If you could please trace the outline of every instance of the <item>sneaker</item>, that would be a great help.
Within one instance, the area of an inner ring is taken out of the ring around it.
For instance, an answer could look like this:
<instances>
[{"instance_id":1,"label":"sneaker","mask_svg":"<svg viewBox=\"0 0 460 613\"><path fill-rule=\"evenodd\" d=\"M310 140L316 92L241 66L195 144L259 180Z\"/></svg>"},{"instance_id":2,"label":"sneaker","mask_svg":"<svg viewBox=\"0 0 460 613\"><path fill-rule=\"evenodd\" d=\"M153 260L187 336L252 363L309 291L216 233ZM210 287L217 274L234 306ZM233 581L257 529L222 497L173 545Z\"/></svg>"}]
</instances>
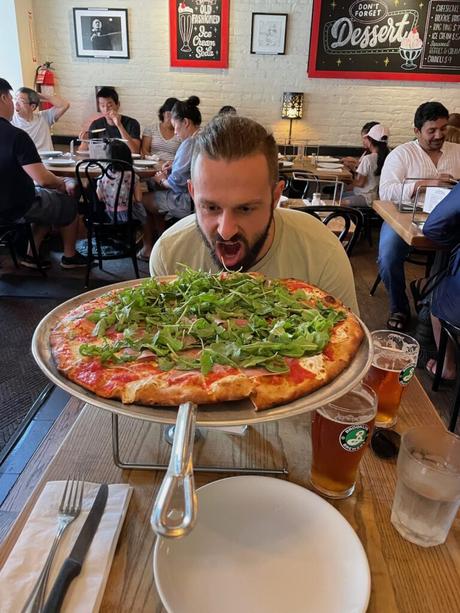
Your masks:
<instances>
[{"instance_id":1,"label":"sneaker","mask_svg":"<svg viewBox=\"0 0 460 613\"><path fill-rule=\"evenodd\" d=\"M36 259L32 256L25 254L20 260L21 265L31 269L40 270ZM48 260L44 260L40 259L40 264L42 269L49 269L51 266L51 262Z\"/></svg>"},{"instance_id":2,"label":"sneaker","mask_svg":"<svg viewBox=\"0 0 460 613\"><path fill-rule=\"evenodd\" d=\"M61 268L68 269L83 268L87 266L87 258L85 257L76 250L75 255L70 257L62 256L60 264Z\"/></svg>"}]
</instances>

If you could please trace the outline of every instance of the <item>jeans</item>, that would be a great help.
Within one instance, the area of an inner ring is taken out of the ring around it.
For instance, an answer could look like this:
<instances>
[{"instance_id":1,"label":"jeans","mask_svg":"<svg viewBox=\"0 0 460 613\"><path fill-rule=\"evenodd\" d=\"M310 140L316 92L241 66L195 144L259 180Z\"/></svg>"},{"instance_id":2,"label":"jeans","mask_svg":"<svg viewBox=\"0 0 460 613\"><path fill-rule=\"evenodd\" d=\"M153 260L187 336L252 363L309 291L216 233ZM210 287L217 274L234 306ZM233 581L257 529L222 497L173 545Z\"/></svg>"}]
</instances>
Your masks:
<instances>
[{"instance_id":1,"label":"jeans","mask_svg":"<svg viewBox=\"0 0 460 613\"><path fill-rule=\"evenodd\" d=\"M377 261L379 272L390 298L390 313L400 312L410 314L410 308L405 289L405 278L404 265L405 259L409 253L410 247L405 242L385 221L381 228L378 257Z\"/></svg>"}]
</instances>

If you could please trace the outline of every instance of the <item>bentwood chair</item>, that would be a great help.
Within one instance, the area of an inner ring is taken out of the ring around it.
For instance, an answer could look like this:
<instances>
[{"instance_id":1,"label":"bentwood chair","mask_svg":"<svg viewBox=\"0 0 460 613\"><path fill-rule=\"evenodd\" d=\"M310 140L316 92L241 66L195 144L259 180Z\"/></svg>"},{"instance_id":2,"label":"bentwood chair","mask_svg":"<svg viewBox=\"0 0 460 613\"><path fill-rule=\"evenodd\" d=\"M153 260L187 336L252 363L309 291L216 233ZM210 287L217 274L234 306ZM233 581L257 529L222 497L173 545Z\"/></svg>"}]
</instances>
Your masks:
<instances>
[{"instance_id":1,"label":"bentwood chair","mask_svg":"<svg viewBox=\"0 0 460 613\"><path fill-rule=\"evenodd\" d=\"M460 327L454 325L444 320L440 320L441 326L441 331L437 359L437 366L435 375L432 386L432 391L438 391L441 380L448 340L452 342L455 352L455 358L457 369L457 374L460 367ZM449 427L450 431L455 432L456 425L460 408L460 377L457 376L454 395L454 399Z\"/></svg>"},{"instance_id":2,"label":"bentwood chair","mask_svg":"<svg viewBox=\"0 0 460 613\"><path fill-rule=\"evenodd\" d=\"M23 220L10 221L0 218L0 246L6 246L9 251L15 267L19 268L17 249L17 240L24 239L25 249L27 253L27 246L30 244L33 259L36 264L36 268L44 277L48 276L40 260L39 253L34 240L31 223Z\"/></svg>"},{"instance_id":3,"label":"bentwood chair","mask_svg":"<svg viewBox=\"0 0 460 613\"><path fill-rule=\"evenodd\" d=\"M85 280L85 287L88 287L91 268L94 261L98 261L99 267L102 271L102 261L131 258L136 278L139 278L139 273L136 254L136 235L141 223L132 218L132 212L135 174L132 165L122 160L90 159L81 161L76 165L76 176L82 194L84 222L87 228L87 264ZM111 179L118 179L118 187L114 204L113 219L105 213L105 204L97 197L97 182L105 176ZM118 211L121 187L126 176L130 176L127 216L127 221L121 220Z\"/></svg>"},{"instance_id":4,"label":"bentwood chair","mask_svg":"<svg viewBox=\"0 0 460 613\"><path fill-rule=\"evenodd\" d=\"M295 209L312 215L321 221L324 225L329 226L332 231L337 235L345 250L349 257L361 233L363 224L363 217L361 212L350 207L340 206L306 206ZM330 227L333 221L334 227Z\"/></svg>"}]
</instances>

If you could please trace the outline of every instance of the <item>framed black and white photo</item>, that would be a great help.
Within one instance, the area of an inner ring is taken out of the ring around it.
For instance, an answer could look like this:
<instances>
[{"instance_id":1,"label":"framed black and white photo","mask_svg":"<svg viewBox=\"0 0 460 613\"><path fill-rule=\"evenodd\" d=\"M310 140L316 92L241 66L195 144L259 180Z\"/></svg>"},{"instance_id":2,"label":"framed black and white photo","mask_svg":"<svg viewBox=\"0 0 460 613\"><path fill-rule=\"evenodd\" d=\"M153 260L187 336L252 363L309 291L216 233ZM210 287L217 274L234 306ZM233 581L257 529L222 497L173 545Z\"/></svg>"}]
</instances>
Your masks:
<instances>
[{"instance_id":1,"label":"framed black and white photo","mask_svg":"<svg viewBox=\"0 0 460 613\"><path fill-rule=\"evenodd\" d=\"M286 36L286 31L288 14L272 13L252 13L251 44L251 53L256 54L277 54L281 55L285 54Z\"/></svg>"},{"instance_id":2,"label":"framed black and white photo","mask_svg":"<svg viewBox=\"0 0 460 613\"><path fill-rule=\"evenodd\" d=\"M82 8L73 8L74 24L77 57L129 58L129 50L127 9L104 9Z\"/></svg>"}]
</instances>

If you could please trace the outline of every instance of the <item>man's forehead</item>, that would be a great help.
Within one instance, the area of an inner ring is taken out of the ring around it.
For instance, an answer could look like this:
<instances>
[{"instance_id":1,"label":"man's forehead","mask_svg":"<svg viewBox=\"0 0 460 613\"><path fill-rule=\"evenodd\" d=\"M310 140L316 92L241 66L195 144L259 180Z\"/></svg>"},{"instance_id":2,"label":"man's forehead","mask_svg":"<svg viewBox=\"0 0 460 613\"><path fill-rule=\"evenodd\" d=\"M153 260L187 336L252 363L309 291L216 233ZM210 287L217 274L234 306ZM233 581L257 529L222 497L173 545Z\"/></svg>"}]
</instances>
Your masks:
<instances>
[{"instance_id":1,"label":"man's forehead","mask_svg":"<svg viewBox=\"0 0 460 613\"><path fill-rule=\"evenodd\" d=\"M105 102L106 104L110 104L110 103L115 105L117 104L113 98L109 97L99 97L99 102Z\"/></svg>"},{"instance_id":2,"label":"man's forehead","mask_svg":"<svg viewBox=\"0 0 460 613\"><path fill-rule=\"evenodd\" d=\"M426 129L441 128L447 126L448 122L448 118L447 117L443 117L433 120L426 120L422 126L422 129Z\"/></svg>"},{"instance_id":3,"label":"man's forehead","mask_svg":"<svg viewBox=\"0 0 460 613\"><path fill-rule=\"evenodd\" d=\"M223 157L213 158L209 156L204 152L199 152L194 161L194 165L197 167L210 167L218 165L222 167L232 168L241 167L246 168L249 164L252 169L257 168L257 169L266 170L268 175L268 163L264 154L260 152L256 152L245 156L234 158L225 158Z\"/></svg>"}]
</instances>

